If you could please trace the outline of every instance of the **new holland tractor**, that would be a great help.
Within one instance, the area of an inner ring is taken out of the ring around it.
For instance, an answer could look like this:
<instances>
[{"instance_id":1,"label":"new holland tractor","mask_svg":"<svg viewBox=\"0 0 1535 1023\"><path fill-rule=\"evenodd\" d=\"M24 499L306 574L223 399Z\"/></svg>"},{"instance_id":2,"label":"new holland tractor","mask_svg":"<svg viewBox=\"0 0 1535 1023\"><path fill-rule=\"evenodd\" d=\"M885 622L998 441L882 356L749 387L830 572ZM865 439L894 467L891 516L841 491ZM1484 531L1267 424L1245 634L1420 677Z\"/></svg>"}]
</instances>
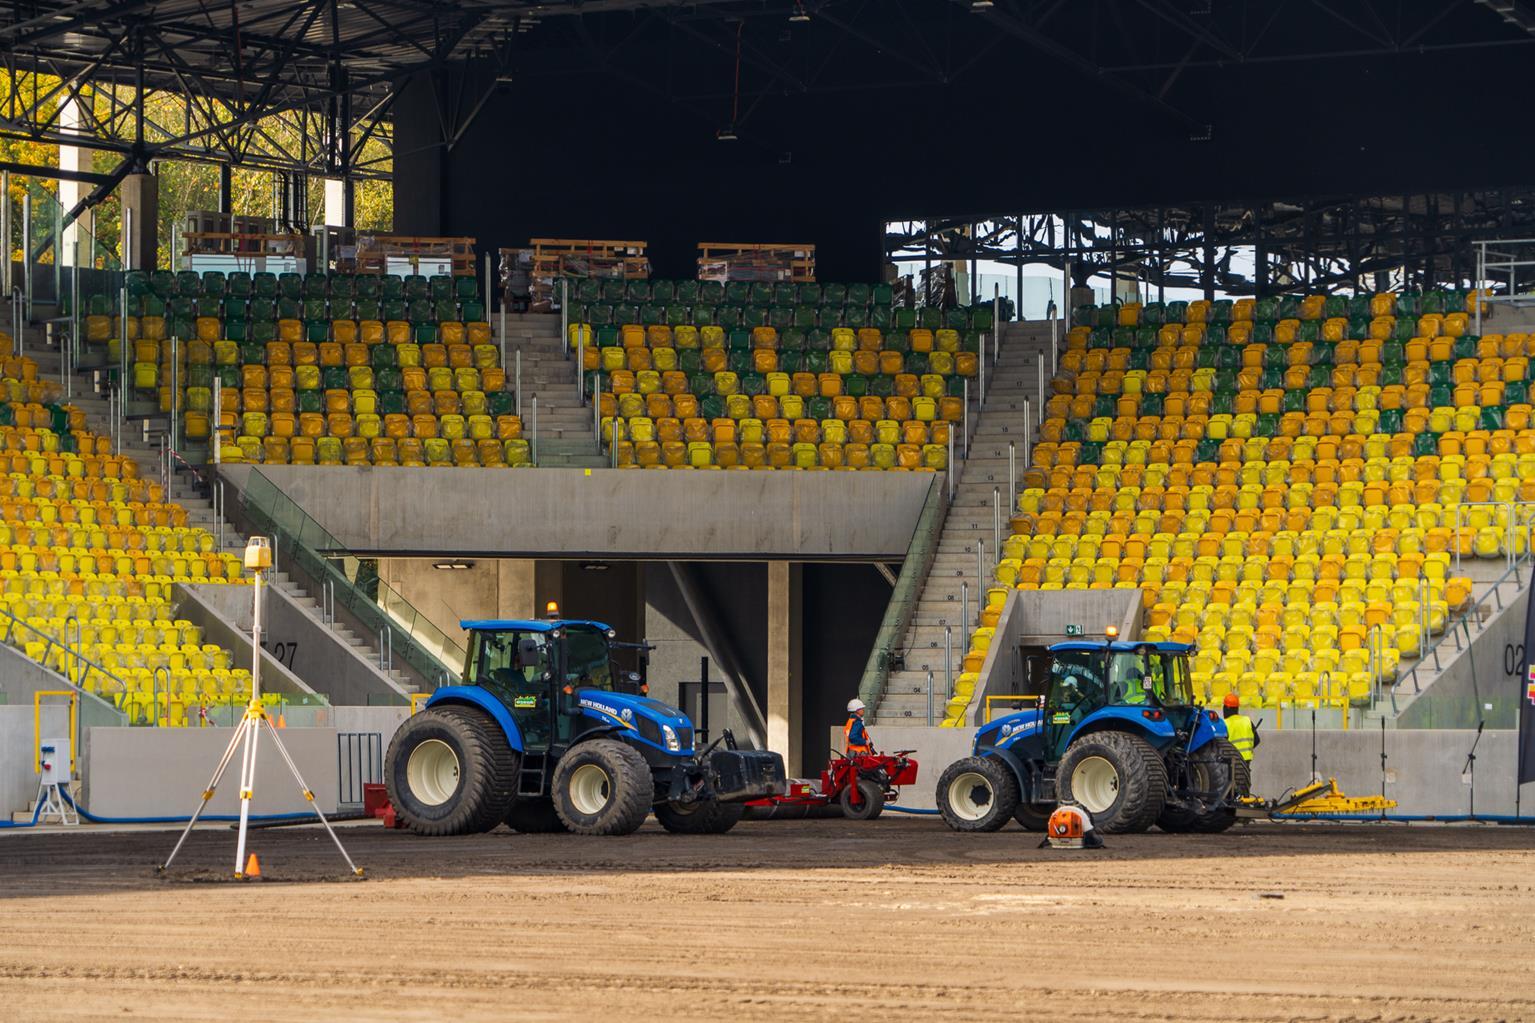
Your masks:
<instances>
[{"instance_id":1,"label":"new holland tractor","mask_svg":"<svg viewBox=\"0 0 1535 1023\"><path fill-rule=\"evenodd\" d=\"M944 821L958 831L995 831L1013 819L1029 830L1042 830L1057 804L1074 804L1087 811L1095 828L1104 833L1140 832L1154 825L1173 832L1219 832L1236 821L1237 800L1249 792L1248 766L1228 740L1220 715L1196 704L1189 675L1189 645L1166 643L1108 641L1072 640L1051 646L1048 686L1038 705L984 724L976 735L971 756L950 765L938 780L936 800Z\"/></svg>"},{"instance_id":2,"label":"new holland tractor","mask_svg":"<svg viewBox=\"0 0 1535 1023\"><path fill-rule=\"evenodd\" d=\"M613 629L597 621L558 618L552 604L550 619L465 621L470 638L463 684L442 687L396 731L385 760L385 782L396 813L417 834L436 836L484 832L504 822L517 831L617 835L633 833L652 811L668 831L684 833L724 833L742 818L745 801L783 793L787 782L783 760L777 753L737 749L728 731L703 751L695 751L693 725L683 712L646 696L644 644L617 643ZM621 671L613 656L622 649L639 650L640 672Z\"/></svg>"}]
</instances>

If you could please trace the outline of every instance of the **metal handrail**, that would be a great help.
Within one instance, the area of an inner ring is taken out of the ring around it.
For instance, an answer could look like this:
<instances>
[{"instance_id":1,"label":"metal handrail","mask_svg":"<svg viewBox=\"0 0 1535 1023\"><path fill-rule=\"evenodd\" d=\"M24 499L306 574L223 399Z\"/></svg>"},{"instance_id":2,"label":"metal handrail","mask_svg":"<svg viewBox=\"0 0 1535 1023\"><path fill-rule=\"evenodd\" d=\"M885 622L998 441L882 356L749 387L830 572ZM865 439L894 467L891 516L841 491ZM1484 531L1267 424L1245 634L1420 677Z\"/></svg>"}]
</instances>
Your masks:
<instances>
[{"instance_id":1,"label":"metal handrail","mask_svg":"<svg viewBox=\"0 0 1535 1023\"><path fill-rule=\"evenodd\" d=\"M1423 692L1417 678L1418 668L1433 654L1436 666L1440 665L1438 650L1441 645L1455 634L1458 628L1465 628L1469 640L1470 634L1469 621L1481 603L1474 593L1467 601L1468 607L1457 616L1447 621L1443 630L1432 644L1421 649L1417 662L1408 674L1413 681L1415 694ZM1532 555L1527 553L1519 558L1484 590L1482 596L1492 595L1502 610L1502 603L1499 587L1512 577L1518 588L1522 588L1524 583L1519 573L1520 564L1532 561ZM1395 710L1394 696L1396 688L1402 685L1405 680L1398 678L1392 685L1393 706ZM1426 617L1427 611L1426 605L1423 610Z\"/></svg>"},{"instance_id":2,"label":"metal handrail","mask_svg":"<svg viewBox=\"0 0 1535 1023\"><path fill-rule=\"evenodd\" d=\"M56 647L69 659L71 667L65 671L70 671L82 664L86 666L77 679L61 672L66 681L84 690L84 680L94 671L117 684L118 689L125 697L131 690L127 682L117 675L70 646L64 641L47 633L0 606L0 613L6 624L4 636L0 640L6 645L10 645L18 625L46 642L43 658L37 662L46 666L48 652Z\"/></svg>"}]
</instances>

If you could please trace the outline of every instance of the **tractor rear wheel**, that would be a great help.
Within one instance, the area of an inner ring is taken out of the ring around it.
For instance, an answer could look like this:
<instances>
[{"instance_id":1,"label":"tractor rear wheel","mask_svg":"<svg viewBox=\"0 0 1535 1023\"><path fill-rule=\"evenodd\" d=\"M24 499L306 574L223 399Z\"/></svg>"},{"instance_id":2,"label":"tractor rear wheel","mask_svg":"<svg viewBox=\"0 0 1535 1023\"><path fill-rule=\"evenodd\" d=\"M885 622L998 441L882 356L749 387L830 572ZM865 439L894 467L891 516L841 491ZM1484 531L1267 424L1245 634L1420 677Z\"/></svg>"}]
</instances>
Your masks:
<instances>
[{"instance_id":1,"label":"tractor rear wheel","mask_svg":"<svg viewBox=\"0 0 1535 1023\"><path fill-rule=\"evenodd\" d=\"M403 821L414 833L430 836L469 834L491 830L505 818L515 798L519 758L496 723L485 713L468 707L446 706L428 709L407 718L392 738L386 759L385 781L389 798Z\"/></svg>"},{"instance_id":2,"label":"tractor rear wheel","mask_svg":"<svg viewBox=\"0 0 1535 1023\"><path fill-rule=\"evenodd\" d=\"M1188 764L1192 794L1207 802L1223 799L1229 788L1231 800L1250 794L1250 774L1247 763L1227 739L1215 739L1190 756ZM1158 827L1167 832L1215 833L1225 831L1235 824L1237 817L1235 807L1227 806L1200 814L1182 808L1166 807L1157 820Z\"/></svg>"},{"instance_id":3,"label":"tractor rear wheel","mask_svg":"<svg viewBox=\"0 0 1535 1023\"><path fill-rule=\"evenodd\" d=\"M649 812L653 796L653 780L648 766L640 754L625 744L609 739L597 739L573 747L560 758L552 779L551 794L559 818L571 832L587 835L626 835L638 829Z\"/></svg>"},{"instance_id":4,"label":"tractor rear wheel","mask_svg":"<svg viewBox=\"0 0 1535 1023\"><path fill-rule=\"evenodd\" d=\"M1027 831L1043 833L1046 829L1049 818L1056 808L1054 804L1048 804L1041 807L1025 802L1020 802L1013 816L1017 823Z\"/></svg>"},{"instance_id":5,"label":"tractor rear wheel","mask_svg":"<svg viewBox=\"0 0 1535 1023\"><path fill-rule=\"evenodd\" d=\"M957 761L944 770L937 784L936 802L943 820L954 830L964 832L991 832L1002 828L1013 815L1019 804L1019 788L1013 771L997 757L969 757Z\"/></svg>"},{"instance_id":6,"label":"tractor rear wheel","mask_svg":"<svg viewBox=\"0 0 1535 1023\"><path fill-rule=\"evenodd\" d=\"M656 805L654 812L658 822L669 832L683 834L722 834L729 831L743 817L746 808L743 802L725 803L711 799L686 804L669 802Z\"/></svg>"},{"instance_id":7,"label":"tractor rear wheel","mask_svg":"<svg viewBox=\"0 0 1535 1023\"><path fill-rule=\"evenodd\" d=\"M1087 734L1071 744L1061 759L1057 774L1058 793L1062 803L1074 803L1087 811L1095 830L1105 833L1129 833L1145 831L1156 821L1165 804L1167 784L1166 768L1156 750L1139 736L1123 731L1101 731Z\"/></svg>"},{"instance_id":8,"label":"tractor rear wheel","mask_svg":"<svg viewBox=\"0 0 1535 1023\"><path fill-rule=\"evenodd\" d=\"M505 820L506 824L515 831L526 834L543 833L562 833L567 830L564 823L557 814L552 799L548 797L525 797L519 797L508 813Z\"/></svg>"},{"instance_id":9,"label":"tractor rear wheel","mask_svg":"<svg viewBox=\"0 0 1535 1023\"><path fill-rule=\"evenodd\" d=\"M867 779L858 779L856 785L857 805L852 802L856 786L850 785L844 788L840 796L839 801L844 817L851 820L873 820L880 816L885 804L884 790L874 781Z\"/></svg>"}]
</instances>

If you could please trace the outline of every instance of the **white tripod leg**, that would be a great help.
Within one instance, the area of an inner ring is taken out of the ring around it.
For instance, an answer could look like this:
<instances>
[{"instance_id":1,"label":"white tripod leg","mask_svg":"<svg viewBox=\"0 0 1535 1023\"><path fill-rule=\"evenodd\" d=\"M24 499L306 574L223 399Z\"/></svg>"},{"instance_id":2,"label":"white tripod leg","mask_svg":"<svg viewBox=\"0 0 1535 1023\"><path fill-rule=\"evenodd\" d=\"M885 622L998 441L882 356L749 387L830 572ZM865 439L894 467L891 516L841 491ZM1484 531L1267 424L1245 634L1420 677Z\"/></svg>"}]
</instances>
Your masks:
<instances>
[{"instance_id":1,"label":"white tripod leg","mask_svg":"<svg viewBox=\"0 0 1535 1023\"><path fill-rule=\"evenodd\" d=\"M244 877L246 842L250 804L253 797L254 773L257 760L257 752L260 730L255 719L248 710L244 724L249 732L249 739L242 762L241 801L235 872L236 877ZM265 720L264 712L258 711L261 715L261 720Z\"/></svg>"},{"instance_id":2,"label":"white tripod leg","mask_svg":"<svg viewBox=\"0 0 1535 1023\"><path fill-rule=\"evenodd\" d=\"M295 763L286 750L278 733L268 718L263 718L275 746L298 784L303 795L309 803L354 875L362 876L363 871L354 864L332 827L318 805L313 792L309 788L302 777Z\"/></svg>"},{"instance_id":3,"label":"white tripod leg","mask_svg":"<svg viewBox=\"0 0 1535 1023\"><path fill-rule=\"evenodd\" d=\"M169 857L157 870L161 871L168 869L213 796L225 770L231 761L235 750L245 732L243 720L241 726L236 728L227 747L202 795L202 800L195 810Z\"/></svg>"}]
</instances>

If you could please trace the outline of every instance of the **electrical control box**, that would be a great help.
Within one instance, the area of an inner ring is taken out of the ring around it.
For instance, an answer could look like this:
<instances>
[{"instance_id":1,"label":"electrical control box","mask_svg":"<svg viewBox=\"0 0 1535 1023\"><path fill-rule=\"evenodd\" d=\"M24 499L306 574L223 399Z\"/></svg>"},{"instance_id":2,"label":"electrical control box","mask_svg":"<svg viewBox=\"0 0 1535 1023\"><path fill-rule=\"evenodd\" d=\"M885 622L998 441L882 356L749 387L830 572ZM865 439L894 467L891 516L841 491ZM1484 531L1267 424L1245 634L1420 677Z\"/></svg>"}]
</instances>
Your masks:
<instances>
[{"instance_id":1,"label":"electrical control box","mask_svg":"<svg viewBox=\"0 0 1535 1023\"><path fill-rule=\"evenodd\" d=\"M40 747L40 771L42 784L67 786L71 779L71 747L69 738L51 738L42 740Z\"/></svg>"}]
</instances>

